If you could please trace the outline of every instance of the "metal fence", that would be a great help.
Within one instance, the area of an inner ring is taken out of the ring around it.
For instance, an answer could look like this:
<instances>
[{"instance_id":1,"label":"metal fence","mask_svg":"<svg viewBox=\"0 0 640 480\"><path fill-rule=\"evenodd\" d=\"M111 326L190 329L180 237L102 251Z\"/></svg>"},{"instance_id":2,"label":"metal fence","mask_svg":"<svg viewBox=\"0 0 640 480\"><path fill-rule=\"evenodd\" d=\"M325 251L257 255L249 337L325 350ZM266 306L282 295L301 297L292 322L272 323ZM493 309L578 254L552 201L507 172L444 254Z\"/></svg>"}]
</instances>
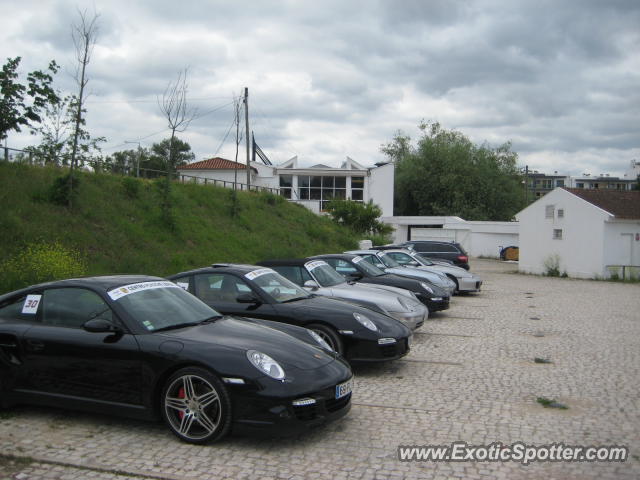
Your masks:
<instances>
[{"instance_id":1,"label":"metal fence","mask_svg":"<svg viewBox=\"0 0 640 480\"><path fill-rule=\"evenodd\" d=\"M201 185L216 186L242 191L259 191L272 193L278 195L282 193L280 188L269 187L254 185L249 185L245 183L229 181L176 173L171 173L172 180L182 183L196 183ZM3 153L1 158L5 161L10 162L19 162L32 165L61 164L65 167L62 161L58 162L52 162L34 152L27 150L16 149L2 146ZM136 169L134 165L127 165L115 166L112 164L107 164L110 168L110 173L126 176L135 176L139 173L139 177L150 179L168 176L168 171L145 168ZM88 163L96 167L101 164L106 164L97 159L91 159Z\"/></svg>"}]
</instances>

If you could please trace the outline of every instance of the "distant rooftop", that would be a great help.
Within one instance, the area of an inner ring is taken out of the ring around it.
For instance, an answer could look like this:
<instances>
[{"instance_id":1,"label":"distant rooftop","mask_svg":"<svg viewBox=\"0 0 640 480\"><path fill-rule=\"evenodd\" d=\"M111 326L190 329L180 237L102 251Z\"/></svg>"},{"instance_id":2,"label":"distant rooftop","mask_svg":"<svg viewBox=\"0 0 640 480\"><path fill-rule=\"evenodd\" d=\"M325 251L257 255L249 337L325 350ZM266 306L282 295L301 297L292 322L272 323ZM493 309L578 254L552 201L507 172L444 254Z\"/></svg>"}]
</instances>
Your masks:
<instances>
[{"instance_id":1,"label":"distant rooftop","mask_svg":"<svg viewBox=\"0 0 640 480\"><path fill-rule=\"evenodd\" d=\"M623 219L640 219L640 191L624 191L605 189L592 189L570 188L564 188L569 192L586 201L604 210L618 218Z\"/></svg>"},{"instance_id":2,"label":"distant rooftop","mask_svg":"<svg viewBox=\"0 0 640 480\"><path fill-rule=\"evenodd\" d=\"M241 163L232 161L219 157L215 157L213 158L177 167L180 170L217 170L240 169L246 169L246 165Z\"/></svg>"}]
</instances>

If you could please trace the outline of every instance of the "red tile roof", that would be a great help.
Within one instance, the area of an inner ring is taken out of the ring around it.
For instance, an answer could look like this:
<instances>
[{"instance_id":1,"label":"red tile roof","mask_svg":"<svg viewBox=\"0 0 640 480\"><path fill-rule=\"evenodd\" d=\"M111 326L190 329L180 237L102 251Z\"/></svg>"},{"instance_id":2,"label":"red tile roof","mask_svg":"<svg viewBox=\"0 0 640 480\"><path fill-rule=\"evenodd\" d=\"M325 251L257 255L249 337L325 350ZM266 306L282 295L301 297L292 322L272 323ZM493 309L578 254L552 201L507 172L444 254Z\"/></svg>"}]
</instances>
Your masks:
<instances>
[{"instance_id":1,"label":"red tile roof","mask_svg":"<svg viewBox=\"0 0 640 480\"><path fill-rule=\"evenodd\" d=\"M592 189L570 188L564 188L569 192L621 219L640 219L640 191L622 191L606 189Z\"/></svg>"},{"instance_id":2,"label":"red tile roof","mask_svg":"<svg viewBox=\"0 0 640 480\"><path fill-rule=\"evenodd\" d=\"M241 163L232 161L218 157L209 159L189 164L178 167L178 170L227 170L242 169L246 169L246 164Z\"/></svg>"}]
</instances>

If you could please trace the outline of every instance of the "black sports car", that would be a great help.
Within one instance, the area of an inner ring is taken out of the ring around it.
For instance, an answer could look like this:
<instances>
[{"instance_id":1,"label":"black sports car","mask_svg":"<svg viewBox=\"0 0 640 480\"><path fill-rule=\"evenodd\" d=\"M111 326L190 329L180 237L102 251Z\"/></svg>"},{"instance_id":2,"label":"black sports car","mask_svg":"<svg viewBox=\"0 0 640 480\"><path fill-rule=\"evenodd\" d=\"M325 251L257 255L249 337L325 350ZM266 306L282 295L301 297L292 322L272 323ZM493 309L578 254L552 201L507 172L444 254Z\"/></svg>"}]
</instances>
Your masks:
<instances>
[{"instance_id":1,"label":"black sports car","mask_svg":"<svg viewBox=\"0 0 640 480\"><path fill-rule=\"evenodd\" d=\"M386 273L382 270L369 262L362 261L362 257L352 254L325 254L311 257L309 258L323 260L333 267L338 272L351 279L361 283L367 283L385 285L401 288L412 291L423 304L427 305L430 312L434 312L448 309L450 305L450 297L445 291L434 285L415 279L398 275Z\"/></svg>"},{"instance_id":2,"label":"black sports car","mask_svg":"<svg viewBox=\"0 0 640 480\"><path fill-rule=\"evenodd\" d=\"M161 278L142 276L111 276L66 280L38 285L0 296L0 407L28 403L110 413L146 419L162 417L173 433L186 442L201 443L220 439L233 428L255 429L275 426L280 431L298 431L345 415L350 409L352 374L348 364L327 346L314 332L288 325L223 316L173 283Z\"/></svg>"},{"instance_id":3,"label":"black sports car","mask_svg":"<svg viewBox=\"0 0 640 480\"><path fill-rule=\"evenodd\" d=\"M352 362L367 361L382 361L396 359L408 353L410 347L411 331L400 322L388 316L367 308L340 300L317 296L309 293L271 269L250 265L226 264L216 264L212 266L181 273L168 277L222 313L272 320L305 327L317 333L336 351Z\"/></svg>"}]
</instances>

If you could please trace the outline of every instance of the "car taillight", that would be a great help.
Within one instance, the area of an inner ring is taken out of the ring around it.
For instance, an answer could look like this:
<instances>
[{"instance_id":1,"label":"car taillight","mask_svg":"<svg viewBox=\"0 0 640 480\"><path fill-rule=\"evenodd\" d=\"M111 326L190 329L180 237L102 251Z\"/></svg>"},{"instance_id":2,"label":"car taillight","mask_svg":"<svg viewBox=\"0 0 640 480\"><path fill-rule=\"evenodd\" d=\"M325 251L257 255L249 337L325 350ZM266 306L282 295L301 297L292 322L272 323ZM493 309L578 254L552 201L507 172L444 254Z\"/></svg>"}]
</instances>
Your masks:
<instances>
[{"instance_id":1,"label":"car taillight","mask_svg":"<svg viewBox=\"0 0 640 480\"><path fill-rule=\"evenodd\" d=\"M464 255L459 255L457 258L460 262L465 263L469 262L468 261L468 257Z\"/></svg>"}]
</instances>

